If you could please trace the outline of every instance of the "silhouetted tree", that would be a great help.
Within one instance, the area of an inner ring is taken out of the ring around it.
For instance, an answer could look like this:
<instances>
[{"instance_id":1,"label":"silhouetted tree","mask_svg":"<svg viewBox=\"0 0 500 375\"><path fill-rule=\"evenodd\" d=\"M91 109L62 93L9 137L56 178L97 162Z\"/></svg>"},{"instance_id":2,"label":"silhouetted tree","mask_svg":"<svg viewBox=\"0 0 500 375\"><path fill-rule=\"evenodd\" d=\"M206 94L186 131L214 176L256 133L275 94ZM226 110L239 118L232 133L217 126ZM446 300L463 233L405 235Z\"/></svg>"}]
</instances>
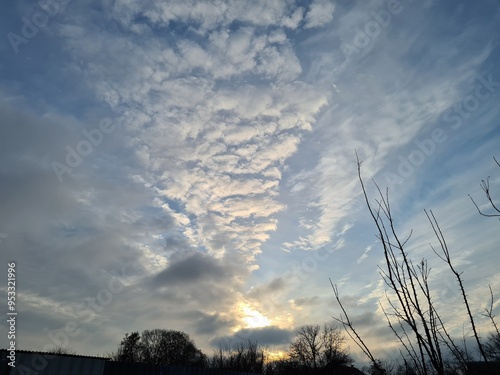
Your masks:
<instances>
[{"instance_id":1,"label":"silhouetted tree","mask_svg":"<svg viewBox=\"0 0 500 375\"><path fill-rule=\"evenodd\" d=\"M257 373L262 373L264 369L265 359L264 350L255 342L248 341L247 343L241 343L231 347L222 343L219 345L219 349L215 352L210 360L210 367L214 368Z\"/></svg>"},{"instance_id":2,"label":"silhouetted tree","mask_svg":"<svg viewBox=\"0 0 500 375\"><path fill-rule=\"evenodd\" d=\"M489 335L488 340L485 345L485 349L487 357L491 360L500 362L500 333L496 332Z\"/></svg>"},{"instance_id":3,"label":"silhouetted tree","mask_svg":"<svg viewBox=\"0 0 500 375\"><path fill-rule=\"evenodd\" d=\"M303 367L296 362L292 360L286 358L284 359L277 360L267 363L265 367L265 375L300 375L304 374Z\"/></svg>"},{"instance_id":4,"label":"silhouetted tree","mask_svg":"<svg viewBox=\"0 0 500 375\"><path fill-rule=\"evenodd\" d=\"M332 323L327 323L323 326L323 330L321 334L321 343L322 347L320 355L320 367L330 367L340 365L350 365L354 363L346 348L346 339L341 329Z\"/></svg>"},{"instance_id":5,"label":"silhouetted tree","mask_svg":"<svg viewBox=\"0 0 500 375\"><path fill-rule=\"evenodd\" d=\"M305 325L297 330L295 338L290 346L289 355L292 360L307 368L317 369L318 365L321 347L320 338L320 325Z\"/></svg>"},{"instance_id":6,"label":"silhouetted tree","mask_svg":"<svg viewBox=\"0 0 500 375\"><path fill-rule=\"evenodd\" d=\"M334 368L335 366L352 364L353 360L348 353L345 347L345 338L340 329L332 323L327 323L322 327L319 325L305 325L298 329L296 333L295 338L291 344L288 355L292 363L296 363L305 370L310 369L314 371L318 369L330 368Z\"/></svg>"},{"instance_id":7,"label":"silhouetted tree","mask_svg":"<svg viewBox=\"0 0 500 375\"><path fill-rule=\"evenodd\" d=\"M487 358L494 361L500 361L500 332L497 324L495 320L495 316L493 313L494 302L494 298L493 291L490 285L490 295L491 295L489 308L485 308L485 316L489 318L494 328L494 332L490 334L487 341L485 345L485 350Z\"/></svg>"},{"instance_id":8,"label":"silhouetted tree","mask_svg":"<svg viewBox=\"0 0 500 375\"><path fill-rule=\"evenodd\" d=\"M128 332L123 339L120 345L116 354L115 360L122 362L141 362L141 356L140 337L139 332L132 332L129 336Z\"/></svg>"},{"instance_id":9,"label":"silhouetted tree","mask_svg":"<svg viewBox=\"0 0 500 375\"><path fill-rule=\"evenodd\" d=\"M160 329L144 330L141 335L137 331L130 334L126 334L119 347L116 353L112 354L111 358L125 362L139 362L153 364L178 365L201 367L205 367L207 362L206 357L196 346L193 340L185 333L180 331Z\"/></svg>"},{"instance_id":10,"label":"silhouetted tree","mask_svg":"<svg viewBox=\"0 0 500 375\"><path fill-rule=\"evenodd\" d=\"M368 367L364 367L363 369L366 374L371 375L382 375L380 374L389 375L393 375L394 373L395 364L387 361L383 361L379 359L378 359Z\"/></svg>"},{"instance_id":11,"label":"silhouetted tree","mask_svg":"<svg viewBox=\"0 0 500 375\"><path fill-rule=\"evenodd\" d=\"M476 203L470 194L469 195L470 198L478 211L480 215L487 217L498 218L500 221L500 207L496 204L494 199L491 195L490 182L489 183L490 177L488 176L486 180L482 180L480 185L483 190L491 208L490 212L484 212ZM500 162L495 158L493 158L496 164L500 167Z\"/></svg>"},{"instance_id":12,"label":"silhouetted tree","mask_svg":"<svg viewBox=\"0 0 500 375\"><path fill-rule=\"evenodd\" d=\"M485 345L485 351L488 359L496 361L500 361L500 332L493 315L494 297L493 292L490 285L490 294L491 296L489 308L485 309L486 313L485 316L489 318L494 328L494 332L490 334ZM486 180L482 180L480 185L483 190L491 208L490 212L485 212L481 210L470 194L469 196L478 211L482 216L500 219L500 208L495 202L491 195L490 183L489 182L490 177L488 176ZM500 164L496 158L494 158L495 163L500 167Z\"/></svg>"}]
</instances>

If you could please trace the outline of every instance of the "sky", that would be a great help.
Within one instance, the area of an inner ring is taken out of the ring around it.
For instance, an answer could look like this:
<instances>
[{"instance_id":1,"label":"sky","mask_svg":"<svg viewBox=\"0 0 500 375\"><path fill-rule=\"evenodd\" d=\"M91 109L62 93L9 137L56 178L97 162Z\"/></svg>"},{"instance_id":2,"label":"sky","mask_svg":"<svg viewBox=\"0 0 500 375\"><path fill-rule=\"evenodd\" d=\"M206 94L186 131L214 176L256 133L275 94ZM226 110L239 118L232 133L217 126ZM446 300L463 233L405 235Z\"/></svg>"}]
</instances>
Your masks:
<instances>
[{"instance_id":1,"label":"sky","mask_svg":"<svg viewBox=\"0 0 500 375\"><path fill-rule=\"evenodd\" d=\"M469 332L460 295L444 264L436 259L429 245L437 243L423 209L431 209L439 221L457 268L461 271L480 332L485 337L491 328L482 313L489 302L488 284L500 296L498 220L480 216L467 194L471 194L482 209L489 209L479 183L489 175L493 196L500 200L500 170L492 158L499 158L500 132L500 7L497 1L366 1L344 0L283 1L43 0L39 2L20 1L0 4L0 246L2 263L0 294L7 310L7 262L16 262L17 349L44 350L61 344L85 355L103 355L114 350L127 332L158 328L184 330L207 355L221 342L256 341L277 353L286 349L296 329L304 324L321 324L340 314L329 280L335 283L355 325L376 354L382 357L397 346L378 304L386 298L378 267L383 265L383 252L365 205L357 175L355 149L363 161L362 172L370 197L376 198L373 181L389 189L392 210L402 237L414 229L408 248L413 259L430 258L432 293L443 317L456 337ZM7 347L7 321L2 318L0 346ZM357 346L348 342L352 354L363 361Z\"/></svg>"}]
</instances>

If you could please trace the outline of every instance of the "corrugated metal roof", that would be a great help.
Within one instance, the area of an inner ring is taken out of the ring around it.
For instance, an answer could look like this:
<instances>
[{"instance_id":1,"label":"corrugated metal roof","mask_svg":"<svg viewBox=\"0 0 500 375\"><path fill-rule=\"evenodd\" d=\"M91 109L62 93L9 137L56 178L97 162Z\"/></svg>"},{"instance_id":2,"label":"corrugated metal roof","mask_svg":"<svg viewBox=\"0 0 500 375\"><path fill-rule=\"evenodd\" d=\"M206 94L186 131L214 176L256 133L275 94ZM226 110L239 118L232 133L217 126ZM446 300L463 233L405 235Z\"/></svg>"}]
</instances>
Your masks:
<instances>
[{"instance_id":1,"label":"corrugated metal roof","mask_svg":"<svg viewBox=\"0 0 500 375\"><path fill-rule=\"evenodd\" d=\"M142 363L126 363L111 361L106 358L61 354L53 354L41 352L21 351L16 351L16 369L7 365L7 351L2 349L0 352L0 374L11 375L22 373L42 375L250 375L250 373L238 372L229 370L196 368L192 367L176 366L151 365Z\"/></svg>"},{"instance_id":2,"label":"corrugated metal roof","mask_svg":"<svg viewBox=\"0 0 500 375\"><path fill-rule=\"evenodd\" d=\"M103 360L110 360L110 359L106 357L90 356L75 354L56 354L48 352L35 351L27 350L16 350L16 353L23 353L40 354L44 356L59 356L70 357L85 358L89 358ZM0 349L0 352L7 352L7 350L5 349Z\"/></svg>"},{"instance_id":3,"label":"corrugated metal roof","mask_svg":"<svg viewBox=\"0 0 500 375\"><path fill-rule=\"evenodd\" d=\"M105 365L103 374L108 375L166 375L168 374L162 366L158 366L140 363L126 363L120 362L108 361Z\"/></svg>"},{"instance_id":4,"label":"corrugated metal roof","mask_svg":"<svg viewBox=\"0 0 500 375\"><path fill-rule=\"evenodd\" d=\"M16 352L16 368L8 367L11 370L6 374L29 373L36 373L40 375L61 375L65 374L78 375L103 375L104 365L107 361L102 359L68 356L51 355L45 356L46 353L36 353Z\"/></svg>"}]
</instances>

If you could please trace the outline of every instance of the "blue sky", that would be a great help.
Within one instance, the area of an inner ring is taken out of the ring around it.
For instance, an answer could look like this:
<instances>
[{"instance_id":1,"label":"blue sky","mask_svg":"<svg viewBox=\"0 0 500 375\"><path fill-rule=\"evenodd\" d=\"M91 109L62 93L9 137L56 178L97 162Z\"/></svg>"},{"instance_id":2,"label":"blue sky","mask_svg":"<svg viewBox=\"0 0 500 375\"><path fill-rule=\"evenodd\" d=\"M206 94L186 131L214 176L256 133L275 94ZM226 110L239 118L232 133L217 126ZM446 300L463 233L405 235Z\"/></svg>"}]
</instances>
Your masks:
<instances>
[{"instance_id":1,"label":"blue sky","mask_svg":"<svg viewBox=\"0 0 500 375\"><path fill-rule=\"evenodd\" d=\"M417 259L432 254L428 243L435 241L423 210L432 209L439 221L464 278L482 333L488 333L488 321L480 315L488 302L488 284L500 294L498 221L478 216L467 194L486 207L479 182L491 174L491 184L498 193L500 173L492 158L499 157L500 130L499 7L497 2L433 1L180 1L50 1L1 4L0 82L0 168L2 259L18 262L18 348L38 350L62 343L86 355L104 354L114 349L126 332L157 328L185 330L208 354L220 339L238 340L249 337L277 351L285 349L293 331L304 323L322 323L339 314L328 279L336 282L361 331L380 356L396 346L377 303L385 294L377 269L383 257L362 198L356 173L355 148L363 160L363 176L390 188L392 207L401 233L415 232L408 250ZM444 265L431 259L435 298L454 334L461 336L464 329L459 296L444 274Z\"/></svg>"}]
</instances>

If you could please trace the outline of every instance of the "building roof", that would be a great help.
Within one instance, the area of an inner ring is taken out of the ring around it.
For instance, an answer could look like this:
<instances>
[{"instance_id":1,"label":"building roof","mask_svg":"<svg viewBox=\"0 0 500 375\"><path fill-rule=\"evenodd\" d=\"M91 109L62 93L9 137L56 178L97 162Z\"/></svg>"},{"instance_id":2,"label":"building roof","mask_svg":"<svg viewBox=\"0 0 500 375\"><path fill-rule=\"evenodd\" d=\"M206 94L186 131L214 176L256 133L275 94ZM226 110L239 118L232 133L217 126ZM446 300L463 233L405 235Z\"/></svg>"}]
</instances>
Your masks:
<instances>
[{"instance_id":1,"label":"building roof","mask_svg":"<svg viewBox=\"0 0 500 375\"><path fill-rule=\"evenodd\" d=\"M142 363L127 363L112 361L108 358L85 356L73 354L56 354L44 352L20 350L16 350L16 367L14 368L8 365L8 351L5 349L0 349L0 373L7 375L13 375L18 373L22 373L44 375L156 375L244 375L249 373L226 370L198 368L181 366L153 365Z\"/></svg>"}]
</instances>

